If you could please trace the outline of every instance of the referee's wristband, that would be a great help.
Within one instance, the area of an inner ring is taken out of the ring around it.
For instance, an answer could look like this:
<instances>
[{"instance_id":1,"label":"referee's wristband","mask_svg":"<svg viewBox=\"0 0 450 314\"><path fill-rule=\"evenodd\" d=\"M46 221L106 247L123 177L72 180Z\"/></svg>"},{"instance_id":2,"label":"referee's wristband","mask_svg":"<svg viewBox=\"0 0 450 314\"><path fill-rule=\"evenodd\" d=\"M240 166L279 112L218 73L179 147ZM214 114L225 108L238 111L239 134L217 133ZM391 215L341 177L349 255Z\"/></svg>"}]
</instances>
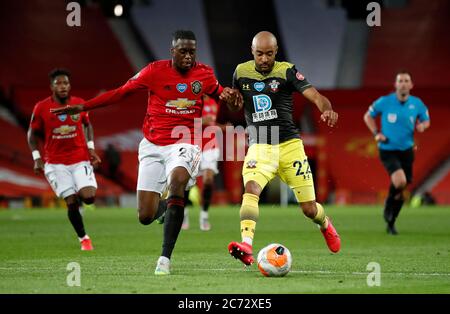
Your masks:
<instances>
[{"instance_id":1,"label":"referee's wristband","mask_svg":"<svg viewBox=\"0 0 450 314\"><path fill-rule=\"evenodd\" d=\"M95 149L94 142L95 141L88 141L87 144L88 149L90 149L94 150Z\"/></svg>"},{"instance_id":2,"label":"referee's wristband","mask_svg":"<svg viewBox=\"0 0 450 314\"><path fill-rule=\"evenodd\" d=\"M39 151L37 150L33 150L32 153L33 160L41 159L41 156Z\"/></svg>"}]
</instances>

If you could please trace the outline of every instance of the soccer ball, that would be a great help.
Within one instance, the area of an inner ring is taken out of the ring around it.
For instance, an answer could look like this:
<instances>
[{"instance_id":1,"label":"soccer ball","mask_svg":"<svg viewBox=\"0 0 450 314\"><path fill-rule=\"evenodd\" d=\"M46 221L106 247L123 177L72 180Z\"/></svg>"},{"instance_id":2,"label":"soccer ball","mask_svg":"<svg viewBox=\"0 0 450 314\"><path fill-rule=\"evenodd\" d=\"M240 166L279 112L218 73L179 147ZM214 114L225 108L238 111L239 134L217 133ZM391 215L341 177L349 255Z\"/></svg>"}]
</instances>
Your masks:
<instances>
[{"instance_id":1,"label":"soccer ball","mask_svg":"<svg viewBox=\"0 0 450 314\"><path fill-rule=\"evenodd\" d=\"M272 243L260 250L257 257L257 262L258 268L263 275L267 277L281 277L286 275L290 271L292 263L292 259L290 251L284 246L280 244L276 243Z\"/></svg>"}]
</instances>

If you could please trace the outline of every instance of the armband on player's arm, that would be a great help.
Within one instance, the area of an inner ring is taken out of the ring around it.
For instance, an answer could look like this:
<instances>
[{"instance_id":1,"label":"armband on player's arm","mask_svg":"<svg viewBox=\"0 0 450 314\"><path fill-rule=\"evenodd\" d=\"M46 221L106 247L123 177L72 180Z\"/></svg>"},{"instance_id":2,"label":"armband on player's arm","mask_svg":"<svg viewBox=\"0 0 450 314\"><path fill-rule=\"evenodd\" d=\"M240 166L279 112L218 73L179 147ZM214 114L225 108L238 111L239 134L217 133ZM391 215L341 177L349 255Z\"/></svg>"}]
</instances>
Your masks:
<instances>
[{"instance_id":1,"label":"armband on player's arm","mask_svg":"<svg viewBox=\"0 0 450 314\"><path fill-rule=\"evenodd\" d=\"M32 153L33 160L35 161L37 160L42 158L38 149L38 142L36 132L37 132L32 126L32 124L36 122L35 119L35 115L33 114L31 121L30 126L27 132L27 139L28 145Z\"/></svg>"},{"instance_id":2,"label":"armband on player's arm","mask_svg":"<svg viewBox=\"0 0 450 314\"><path fill-rule=\"evenodd\" d=\"M87 145L88 149L96 150L95 149L94 141L91 140L87 142Z\"/></svg>"},{"instance_id":3,"label":"armband on player's arm","mask_svg":"<svg viewBox=\"0 0 450 314\"><path fill-rule=\"evenodd\" d=\"M37 174L43 171L44 171L44 166L45 168L44 162L41 157L39 150L37 148L33 147L32 150L32 155L34 163L34 172Z\"/></svg>"},{"instance_id":4,"label":"armband on player's arm","mask_svg":"<svg viewBox=\"0 0 450 314\"><path fill-rule=\"evenodd\" d=\"M41 156L39 150L33 150L32 153L33 160L36 161L37 159L41 159Z\"/></svg>"}]
</instances>

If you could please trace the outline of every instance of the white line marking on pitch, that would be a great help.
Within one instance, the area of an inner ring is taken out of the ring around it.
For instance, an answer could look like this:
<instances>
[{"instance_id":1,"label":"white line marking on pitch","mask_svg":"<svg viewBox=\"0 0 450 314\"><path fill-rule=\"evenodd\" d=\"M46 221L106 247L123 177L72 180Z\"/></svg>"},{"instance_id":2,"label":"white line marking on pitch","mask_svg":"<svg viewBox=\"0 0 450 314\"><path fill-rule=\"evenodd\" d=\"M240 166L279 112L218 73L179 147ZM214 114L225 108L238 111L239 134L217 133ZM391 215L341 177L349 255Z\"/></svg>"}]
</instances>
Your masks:
<instances>
[{"instance_id":1,"label":"white line marking on pitch","mask_svg":"<svg viewBox=\"0 0 450 314\"><path fill-rule=\"evenodd\" d=\"M321 270L310 270L312 271L304 270L292 270L289 272L295 273L314 274L337 275L350 275L365 276L369 273L365 272L341 272ZM413 276L450 276L450 273L423 273L387 272L383 272L382 275ZM0 267L0 270L11 271L50 271L54 268L49 267ZM214 268L208 269L205 268L201 269L196 269L196 271L208 272L215 271L219 271L223 272L228 271L233 271L238 272L244 271L257 272L257 269L245 268ZM103 270L107 268L100 267L99 270Z\"/></svg>"},{"instance_id":2,"label":"white line marking on pitch","mask_svg":"<svg viewBox=\"0 0 450 314\"><path fill-rule=\"evenodd\" d=\"M315 270L311 271L303 270L291 270L290 272L294 273L317 274L343 275L363 275L365 276L369 273L365 272L339 272L331 271ZM403 272L399 273L395 272L384 272L381 274L388 275L395 275L406 276L408 275L413 276L450 276L450 273L407 273ZM258 271L255 269L237 269L235 268L231 269L220 268L216 269L195 269L198 271Z\"/></svg>"}]
</instances>

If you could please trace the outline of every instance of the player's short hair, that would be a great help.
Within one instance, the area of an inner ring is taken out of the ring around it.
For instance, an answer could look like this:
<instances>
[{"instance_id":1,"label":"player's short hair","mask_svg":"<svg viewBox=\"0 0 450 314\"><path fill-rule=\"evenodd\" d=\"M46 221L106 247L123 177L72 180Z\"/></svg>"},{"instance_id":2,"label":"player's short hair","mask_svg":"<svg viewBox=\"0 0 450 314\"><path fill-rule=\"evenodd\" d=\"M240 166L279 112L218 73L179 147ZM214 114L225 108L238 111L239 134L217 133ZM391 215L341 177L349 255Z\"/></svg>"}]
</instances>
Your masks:
<instances>
[{"instance_id":1,"label":"player's short hair","mask_svg":"<svg viewBox=\"0 0 450 314\"><path fill-rule=\"evenodd\" d=\"M396 79L398 75L402 74L406 74L410 76L410 77L412 81L412 76L410 72L408 70L404 69L399 69L401 70L398 70L395 76Z\"/></svg>"},{"instance_id":2,"label":"player's short hair","mask_svg":"<svg viewBox=\"0 0 450 314\"><path fill-rule=\"evenodd\" d=\"M71 74L69 70L62 68L54 68L48 75L51 83L57 77L61 75L64 75L70 78Z\"/></svg>"},{"instance_id":3,"label":"player's short hair","mask_svg":"<svg viewBox=\"0 0 450 314\"><path fill-rule=\"evenodd\" d=\"M196 41L196 38L195 33L189 30L176 30L172 35L172 44L174 45L175 42L179 39L183 39L192 40Z\"/></svg>"}]
</instances>

